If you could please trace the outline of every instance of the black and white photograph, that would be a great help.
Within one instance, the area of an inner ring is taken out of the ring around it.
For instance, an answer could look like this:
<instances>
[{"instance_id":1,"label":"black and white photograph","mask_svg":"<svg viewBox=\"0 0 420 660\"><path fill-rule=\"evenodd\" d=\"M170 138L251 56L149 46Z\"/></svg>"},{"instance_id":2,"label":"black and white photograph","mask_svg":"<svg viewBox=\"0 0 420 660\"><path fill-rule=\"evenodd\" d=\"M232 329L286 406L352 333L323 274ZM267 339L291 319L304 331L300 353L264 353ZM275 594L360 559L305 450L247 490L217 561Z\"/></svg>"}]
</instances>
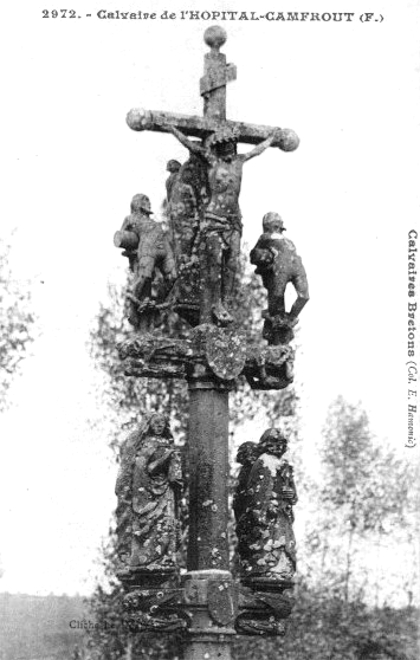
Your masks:
<instances>
[{"instance_id":1,"label":"black and white photograph","mask_svg":"<svg viewBox=\"0 0 420 660\"><path fill-rule=\"evenodd\" d=\"M420 469L419 301L420 246L420 3L416 0L277 2L202 0L101 5L89 0L68 7L25 0L2 8L3 98L1 108L3 195L0 241L0 660L416 660L419 656Z\"/></svg>"}]
</instances>

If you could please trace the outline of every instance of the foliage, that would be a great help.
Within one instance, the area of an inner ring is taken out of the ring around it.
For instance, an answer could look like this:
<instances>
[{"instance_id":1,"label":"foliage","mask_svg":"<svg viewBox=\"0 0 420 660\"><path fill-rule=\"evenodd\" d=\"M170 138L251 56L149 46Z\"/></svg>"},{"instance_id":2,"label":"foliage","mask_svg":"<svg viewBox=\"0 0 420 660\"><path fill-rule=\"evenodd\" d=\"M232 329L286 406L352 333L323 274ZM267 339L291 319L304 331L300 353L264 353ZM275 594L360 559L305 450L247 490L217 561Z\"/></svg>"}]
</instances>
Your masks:
<instances>
[{"instance_id":1,"label":"foliage","mask_svg":"<svg viewBox=\"0 0 420 660\"><path fill-rule=\"evenodd\" d=\"M288 622L285 638L262 639L251 637L240 637L234 642L234 660L259 657L269 660L315 660L415 660L417 656L417 628L418 610L409 607L401 610L389 608L369 608L361 600L356 600L349 604L342 599L332 596L327 589L310 589L302 582L297 590L296 605Z\"/></svg>"},{"instance_id":2,"label":"foliage","mask_svg":"<svg viewBox=\"0 0 420 660\"><path fill-rule=\"evenodd\" d=\"M10 265L10 246L0 240L0 410L6 406L7 398L7 392L23 358L28 344L32 339L32 326L34 318L29 306L30 296L28 289L23 288L22 284L14 278Z\"/></svg>"},{"instance_id":3,"label":"foliage","mask_svg":"<svg viewBox=\"0 0 420 660\"><path fill-rule=\"evenodd\" d=\"M296 604L288 623L285 637L263 638L256 636L238 636L233 642L233 660L244 660L259 657L269 660L329 660L417 660L418 610L410 606L402 609L368 607L363 601L357 599L348 604L341 598L332 596L327 589L310 589L302 580L296 589ZM86 660L116 660L129 657L135 660L175 660L182 657L182 637L174 635L128 634L124 628L119 607L122 594L119 586L115 583L111 595L101 590L96 590L93 610L97 626L90 634L91 644L86 653Z\"/></svg>"},{"instance_id":4,"label":"foliage","mask_svg":"<svg viewBox=\"0 0 420 660\"><path fill-rule=\"evenodd\" d=\"M310 559L307 566L307 575L316 586L329 584L330 594L347 601L356 598L366 598L366 591L378 594L380 590L376 581L381 579L378 569L382 552L391 537L395 547L400 546L400 559L392 558L388 578L388 589L392 577L400 576L399 586L400 594L403 587L401 580L405 569L402 560L404 546L414 522L418 492L415 466L397 457L394 451L376 442L370 431L366 412L338 397L330 406L323 434L323 442L320 453L322 462L321 484L313 489L312 510L312 525L308 525L307 542ZM372 549L376 557L376 565L372 558Z\"/></svg>"},{"instance_id":5,"label":"foliage","mask_svg":"<svg viewBox=\"0 0 420 660\"><path fill-rule=\"evenodd\" d=\"M324 443L321 457L325 466L323 487L321 493L324 500L328 500L332 508L338 511L345 526L362 534L369 532L382 532L403 521L410 485L405 477L406 464L396 459L393 452L374 443L370 431L366 412L339 397L330 407L324 433Z\"/></svg>"},{"instance_id":6,"label":"foliage","mask_svg":"<svg viewBox=\"0 0 420 660\"><path fill-rule=\"evenodd\" d=\"M2 593L0 597L0 660L28 660L60 658L60 660L71 660L75 648L82 648L84 641L84 626L88 623L82 597L78 596L71 597L66 595L59 596L55 595L42 596Z\"/></svg>"}]
</instances>

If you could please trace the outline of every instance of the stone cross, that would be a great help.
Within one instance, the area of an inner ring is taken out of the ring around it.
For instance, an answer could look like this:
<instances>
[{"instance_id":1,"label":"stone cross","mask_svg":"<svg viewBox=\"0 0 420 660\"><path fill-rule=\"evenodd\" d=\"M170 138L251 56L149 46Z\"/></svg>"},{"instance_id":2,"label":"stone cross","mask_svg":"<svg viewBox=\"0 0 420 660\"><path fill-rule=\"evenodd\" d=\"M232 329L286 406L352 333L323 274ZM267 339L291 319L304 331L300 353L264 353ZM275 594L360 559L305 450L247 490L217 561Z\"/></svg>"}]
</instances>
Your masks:
<instances>
[{"instance_id":1,"label":"stone cross","mask_svg":"<svg viewBox=\"0 0 420 660\"><path fill-rule=\"evenodd\" d=\"M200 323L216 323L222 326L229 325L234 319L228 311L232 304L239 259L241 228L241 217L239 203L243 162L261 153L269 146L276 146L285 151L291 151L297 148L300 140L292 130L226 120L226 85L236 78L236 66L226 63L226 56L220 52L220 48L225 42L227 37L225 31L217 25L206 29L204 39L211 51L205 55L204 74L200 82L200 92L204 99L203 117L191 116L137 109L131 110L126 119L132 130L147 130L173 133L182 144L192 153L200 155L206 161L211 192L201 227L200 267L201 283L200 306ZM217 140L224 140L229 149L236 149L229 140L251 143L257 146L246 154L233 156L226 153L226 148L215 152L206 145L208 136ZM201 137L202 146L189 140L187 136Z\"/></svg>"},{"instance_id":2,"label":"stone cross","mask_svg":"<svg viewBox=\"0 0 420 660\"><path fill-rule=\"evenodd\" d=\"M231 64L226 64L226 56L220 52L221 46L225 43L227 36L225 31L220 26L214 26L207 29L203 38L211 51L205 55L204 74L200 81L200 92L204 99L203 117L140 109L132 109L127 116L127 122L130 128L136 131L148 130L158 132L169 132L169 127L173 126L187 135L204 139L223 124L238 131L240 142L257 145L275 131L278 131L279 137L273 142L271 146L280 148L284 151L293 151L299 146L299 138L293 130L226 120L226 87L227 83L236 79L236 67Z\"/></svg>"},{"instance_id":3,"label":"stone cross","mask_svg":"<svg viewBox=\"0 0 420 660\"><path fill-rule=\"evenodd\" d=\"M246 347L236 333L210 325L201 313L199 326L195 328L192 340L139 336L127 342L127 351L122 347L120 356L136 362L138 370L126 374L161 378L182 376L187 379L189 392L188 464L189 468L189 531L186 574L182 576L182 589L170 589L162 584L167 577L165 570L151 574L157 583L146 589L136 581L136 571L131 571L123 578L129 591L127 599L134 599L132 608L143 630L166 630L188 628L184 660L231 660L231 643L237 631L247 634L278 634L283 630L281 621L291 612L290 598L285 594L292 584L276 584L275 593L268 593L263 578L257 591L234 580L230 571L228 527L229 519L229 391L245 364L247 356ZM204 39L211 51L205 55L204 74L200 82L200 90L204 100L203 116L191 116L158 111L132 110L128 113L127 122L131 129L138 131L148 130L167 133L172 132L185 145L188 135L205 141L212 133L233 129L240 142L257 145L250 153L257 156L267 146L276 146L285 151L294 151L300 140L292 130L226 120L226 85L236 78L236 67L226 63L226 56L219 52L226 40L226 32L217 26L206 30ZM274 358L283 364L288 347L274 346ZM237 200L240 190L240 171L232 195L239 215ZM266 368L266 358L257 357L255 368L261 371ZM276 389L285 387L292 379L282 376ZM248 154L237 155L234 151L241 168ZM206 279L201 277L202 299L206 291ZM186 148L203 150L203 145L197 143ZM182 605L177 610L173 603L180 598ZM148 355L136 360L143 348ZM165 356L159 355L159 347L166 351ZM205 212L213 211L209 202ZM235 208L230 214L230 221L234 215Z\"/></svg>"}]
</instances>

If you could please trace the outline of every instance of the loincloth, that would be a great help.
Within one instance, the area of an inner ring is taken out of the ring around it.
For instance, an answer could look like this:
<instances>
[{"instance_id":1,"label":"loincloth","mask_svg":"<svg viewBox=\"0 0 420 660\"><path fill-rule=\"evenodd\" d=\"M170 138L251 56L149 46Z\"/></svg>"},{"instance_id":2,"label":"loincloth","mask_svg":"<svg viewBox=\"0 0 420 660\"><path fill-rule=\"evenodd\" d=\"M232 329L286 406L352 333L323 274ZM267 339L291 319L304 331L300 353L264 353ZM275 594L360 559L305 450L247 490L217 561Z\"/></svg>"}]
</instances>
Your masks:
<instances>
[{"instance_id":1,"label":"loincloth","mask_svg":"<svg viewBox=\"0 0 420 660\"><path fill-rule=\"evenodd\" d=\"M204 239L216 235L220 237L227 246L229 246L235 234L242 235L242 224L240 215L234 215L227 217L220 216L210 213L205 213L203 221L200 228L200 234Z\"/></svg>"}]
</instances>

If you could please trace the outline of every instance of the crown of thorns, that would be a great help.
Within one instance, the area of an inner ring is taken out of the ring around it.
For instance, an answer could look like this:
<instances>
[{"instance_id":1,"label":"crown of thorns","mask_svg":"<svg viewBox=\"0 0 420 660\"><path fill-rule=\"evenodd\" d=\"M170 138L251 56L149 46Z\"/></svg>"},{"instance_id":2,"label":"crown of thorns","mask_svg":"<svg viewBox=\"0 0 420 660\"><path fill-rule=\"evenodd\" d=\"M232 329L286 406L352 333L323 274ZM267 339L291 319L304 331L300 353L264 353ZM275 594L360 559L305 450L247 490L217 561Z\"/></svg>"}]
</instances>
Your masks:
<instances>
[{"instance_id":1,"label":"crown of thorns","mask_svg":"<svg viewBox=\"0 0 420 660\"><path fill-rule=\"evenodd\" d=\"M212 145L226 143L230 142L237 143L240 137L240 132L238 128L234 127L235 128L225 127L221 127L214 132L209 139L209 143Z\"/></svg>"}]
</instances>

